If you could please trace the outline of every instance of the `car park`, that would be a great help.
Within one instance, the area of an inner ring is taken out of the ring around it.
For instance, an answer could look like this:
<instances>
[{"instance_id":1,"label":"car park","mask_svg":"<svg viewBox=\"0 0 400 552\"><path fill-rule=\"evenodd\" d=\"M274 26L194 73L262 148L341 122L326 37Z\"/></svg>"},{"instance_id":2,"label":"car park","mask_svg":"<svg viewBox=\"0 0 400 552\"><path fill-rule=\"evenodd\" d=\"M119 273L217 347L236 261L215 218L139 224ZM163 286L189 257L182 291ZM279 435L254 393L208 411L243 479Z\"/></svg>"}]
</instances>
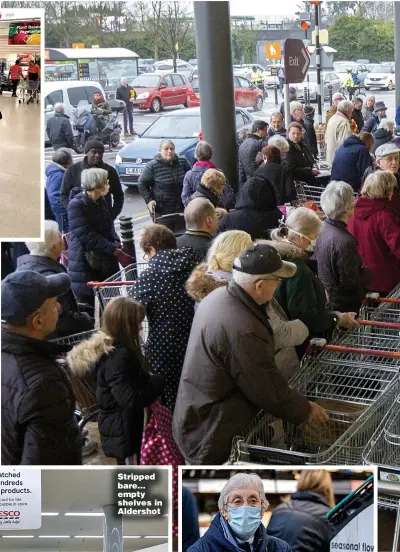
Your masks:
<instances>
[{"instance_id":1,"label":"car park","mask_svg":"<svg viewBox=\"0 0 400 552\"><path fill-rule=\"evenodd\" d=\"M174 72L173 59L167 60L157 62L153 65L155 74L161 75L169 73ZM194 68L192 65L177 58L176 63L176 68L178 73L186 76L186 78L189 77Z\"/></svg>"},{"instance_id":2,"label":"car park","mask_svg":"<svg viewBox=\"0 0 400 552\"><path fill-rule=\"evenodd\" d=\"M309 89L310 101L317 101L318 86L317 81L317 73L311 70L301 84L292 84L288 85L295 88L297 99L304 99L304 88L308 87L307 77L309 77ZM323 84L324 92L324 99L330 99L330 90L332 90L332 94L341 90L341 83L339 77L336 73L328 71L323 71L321 74L321 80Z\"/></svg>"},{"instance_id":3,"label":"car park","mask_svg":"<svg viewBox=\"0 0 400 552\"><path fill-rule=\"evenodd\" d=\"M172 73L161 75L153 73L139 75L131 80L129 84L136 90L136 99L132 102L135 107L145 110L149 109L152 112L159 113L164 107L178 105L182 104L187 106L187 97L190 86L185 76L180 74Z\"/></svg>"},{"instance_id":4,"label":"car park","mask_svg":"<svg viewBox=\"0 0 400 552\"><path fill-rule=\"evenodd\" d=\"M115 167L119 175L122 184L127 186L136 187L140 176L147 164L159 150L159 146L162 139L170 139L174 142L177 154L186 156L190 163L194 163L194 153L197 143L202 137L200 108L196 107L185 110L180 109L166 113L158 118L140 137L124 147L118 152L115 163ZM236 132L246 129L250 131L255 119L252 115L242 108L236 107Z\"/></svg>"},{"instance_id":5,"label":"car park","mask_svg":"<svg viewBox=\"0 0 400 552\"><path fill-rule=\"evenodd\" d=\"M248 80L242 77L234 76L234 89L235 107L252 108L256 111L261 111L263 107L263 91L261 90ZM189 89L187 101L188 107L195 107L200 106L199 78L194 78L191 83L191 88Z\"/></svg>"},{"instance_id":6,"label":"car park","mask_svg":"<svg viewBox=\"0 0 400 552\"><path fill-rule=\"evenodd\" d=\"M340 78L341 84L345 82L348 76L347 68L351 68L353 73L357 75L360 81L361 86L363 87L365 79L368 74L369 70L366 64L359 64L355 62L349 62L342 61L338 62L334 62L333 65L335 74Z\"/></svg>"},{"instance_id":7,"label":"car park","mask_svg":"<svg viewBox=\"0 0 400 552\"><path fill-rule=\"evenodd\" d=\"M364 85L365 89L368 90L371 88L375 88L387 90L393 90L395 87L395 64L380 64L374 66L369 73L365 80Z\"/></svg>"}]
</instances>

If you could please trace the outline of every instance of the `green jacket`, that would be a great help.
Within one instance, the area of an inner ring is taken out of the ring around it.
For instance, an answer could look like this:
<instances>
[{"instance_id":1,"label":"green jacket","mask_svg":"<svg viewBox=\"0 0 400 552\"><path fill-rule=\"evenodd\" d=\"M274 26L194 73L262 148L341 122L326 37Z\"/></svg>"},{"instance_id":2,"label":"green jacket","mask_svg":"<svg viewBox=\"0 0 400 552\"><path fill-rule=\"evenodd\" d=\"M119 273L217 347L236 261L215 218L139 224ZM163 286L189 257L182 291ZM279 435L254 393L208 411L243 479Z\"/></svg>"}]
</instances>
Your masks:
<instances>
[{"instance_id":1,"label":"green jacket","mask_svg":"<svg viewBox=\"0 0 400 552\"><path fill-rule=\"evenodd\" d=\"M332 331L335 327L337 323L337 317L336 313L326 309L326 294L322 283L308 265L306 253L296 246L290 243L281 241L270 242L272 246L276 248L283 260L294 262L297 267L297 273L291 278L283 280L277 288L274 296L286 313L290 320L299 319L306 325L310 333L310 337L320 337Z\"/></svg>"}]
</instances>

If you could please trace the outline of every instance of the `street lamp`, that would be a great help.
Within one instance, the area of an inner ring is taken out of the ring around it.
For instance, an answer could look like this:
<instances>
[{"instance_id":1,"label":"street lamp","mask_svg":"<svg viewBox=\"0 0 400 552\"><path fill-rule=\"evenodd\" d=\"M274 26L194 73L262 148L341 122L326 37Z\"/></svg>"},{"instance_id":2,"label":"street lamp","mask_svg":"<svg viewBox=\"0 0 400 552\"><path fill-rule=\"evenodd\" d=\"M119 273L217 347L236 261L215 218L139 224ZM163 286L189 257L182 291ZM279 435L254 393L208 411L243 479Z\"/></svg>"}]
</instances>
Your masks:
<instances>
[{"instance_id":1,"label":"street lamp","mask_svg":"<svg viewBox=\"0 0 400 552\"><path fill-rule=\"evenodd\" d=\"M321 50L319 36L319 7L323 0L311 0L310 4L314 5L315 11L315 41L316 45L315 49L316 57L317 83L317 94L318 110L318 114L319 124L322 124L322 113L321 90Z\"/></svg>"}]
</instances>

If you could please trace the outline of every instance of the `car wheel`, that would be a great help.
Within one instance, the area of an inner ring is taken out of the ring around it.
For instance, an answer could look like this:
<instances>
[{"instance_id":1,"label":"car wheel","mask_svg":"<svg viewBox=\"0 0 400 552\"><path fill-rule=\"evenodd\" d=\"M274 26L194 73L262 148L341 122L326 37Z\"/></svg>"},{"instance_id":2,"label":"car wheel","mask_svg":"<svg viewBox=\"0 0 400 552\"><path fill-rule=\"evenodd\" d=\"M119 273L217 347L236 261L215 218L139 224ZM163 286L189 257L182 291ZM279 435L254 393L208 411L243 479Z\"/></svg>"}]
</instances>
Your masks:
<instances>
[{"instance_id":1,"label":"car wheel","mask_svg":"<svg viewBox=\"0 0 400 552\"><path fill-rule=\"evenodd\" d=\"M367 89L367 92L370 88L371 87L365 86L364 87L366 91Z\"/></svg>"},{"instance_id":2,"label":"car wheel","mask_svg":"<svg viewBox=\"0 0 400 552\"><path fill-rule=\"evenodd\" d=\"M387 88L388 92L389 91L393 90L394 86L393 88L393 82L391 81L389 81Z\"/></svg>"},{"instance_id":3,"label":"car wheel","mask_svg":"<svg viewBox=\"0 0 400 552\"><path fill-rule=\"evenodd\" d=\"M264 102L262 96L258 96L256 102L256 103L253 109L256 111L261 111L263 108L263 104Z\"/></svg>"},{"instance_id":4,"label":"car wheel","mask_svg":"<svg viewBox=\"0 0 400 552\"><path fill-rule=\"evenodd\" d=\"M161 101L159 98L154 98L151 103L150 110L150 111L154 113L158 113L160 112L162 108Z\"/></svg>"},{"instance_id":5,"label":"car wheel","mask_svg":"<svg viewBox=\"0 0 400 552\"><path fill-rule=\"evenodd\" d=\"M186 97L186 99L184 103L183 104L185 108L188 108L188 97Z\"/></svg>"},{"instance_id":6,"label":"car wheel","mask_svg":"<svg viewBox=\"0 0 400 552\"><path fill-rule=\"evenodd\" d=\"M111 147L113 148L117 148L119 144L119 138L115 138L111 140Z\"/></svg>"}]
</instances>

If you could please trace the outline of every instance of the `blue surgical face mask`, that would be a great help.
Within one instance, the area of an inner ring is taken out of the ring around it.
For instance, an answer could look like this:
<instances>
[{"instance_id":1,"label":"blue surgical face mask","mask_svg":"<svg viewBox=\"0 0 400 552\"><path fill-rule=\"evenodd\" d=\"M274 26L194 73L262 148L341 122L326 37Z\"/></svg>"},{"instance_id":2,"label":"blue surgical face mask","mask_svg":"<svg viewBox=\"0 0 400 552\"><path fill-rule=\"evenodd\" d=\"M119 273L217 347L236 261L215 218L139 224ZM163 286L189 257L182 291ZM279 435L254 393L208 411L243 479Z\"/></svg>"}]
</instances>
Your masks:
<instances>
[{"instance_id":1,"label":"blue surgical face mask","mask_svg":"<svg viewBox=\"0 0 400 552\"><path fill-rule=\"evenodd\" d=\"M254 535L261 523L261 507L243 506L235 508L227 508L231 518L228 523L237 537L241 540L246 541Z\"/></svg>"}]
</instances>

